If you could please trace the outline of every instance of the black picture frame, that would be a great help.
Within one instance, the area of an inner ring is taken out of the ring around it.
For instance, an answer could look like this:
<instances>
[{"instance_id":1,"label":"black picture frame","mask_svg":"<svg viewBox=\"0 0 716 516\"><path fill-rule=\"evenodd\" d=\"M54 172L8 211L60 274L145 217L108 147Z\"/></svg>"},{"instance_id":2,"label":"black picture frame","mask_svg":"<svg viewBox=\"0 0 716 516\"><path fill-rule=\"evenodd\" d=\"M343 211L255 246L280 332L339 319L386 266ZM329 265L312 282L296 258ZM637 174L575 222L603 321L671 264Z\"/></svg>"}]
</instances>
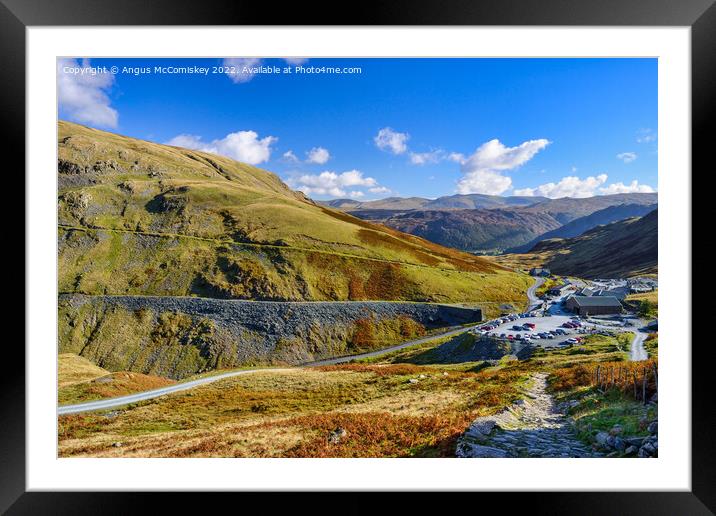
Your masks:
<instances>
[{"instance_id":1,"label":"black picture frame","mask_svg":"<svg viewBox=\"0 0 716 516\"><path fill-rule=\"evenodd\" d=\"M712 175L710 134L714 134L716 77L716 0L502 0L498 2L478 2L467 0L406 0L378 2L367 0L353 4L286 3L279 8L270 3L221 0L93 0L0 0L0 69L3 73L0 104L5 132L3 147L13 149L14 171L24 170L25 127L25 29L32 26L95 25L424 25L466 26L471 25L629 26L691 26L692 76L692 168ZM480 494L480 506L487 507L494 498L510 497L510 507L529 504L531 514L712 514L716 509L716 479L711 431L714 425L708 345L692 347L692 492L593 493L548 493ZM25 492L25 359L23 347L6 345L5 364L0 392L0 510L9 514L124 514L148 507L149 497L159 497L164 512L176 505L184 513L194 508L207 509L205 502L179 494L81 493L74 492L56 493ZM422 495L401 501L404 512L424 504ZM273 502L287 501L296 507L304 497L294 493L290 498L274 497ZM372 507L367 498L351 503L351 512ZM248 508L255 495L241 494ZM705 270L696 260L691 270ZM686 176L696 177L691 171L677 171ZM211 495L215 508L222 502ZM688 334L683 345L690 345ZM33 271L25 269L26 278Z\"/></svg>"}]
</instances>

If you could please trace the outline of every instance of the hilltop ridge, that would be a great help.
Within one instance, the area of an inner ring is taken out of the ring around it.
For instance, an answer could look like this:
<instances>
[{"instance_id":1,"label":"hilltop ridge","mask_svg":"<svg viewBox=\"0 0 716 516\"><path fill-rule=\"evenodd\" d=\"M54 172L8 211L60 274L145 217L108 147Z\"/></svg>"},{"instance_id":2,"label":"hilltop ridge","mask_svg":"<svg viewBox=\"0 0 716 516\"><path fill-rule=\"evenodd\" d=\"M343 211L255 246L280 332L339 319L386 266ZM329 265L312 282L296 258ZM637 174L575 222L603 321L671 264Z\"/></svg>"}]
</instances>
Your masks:
<instances>
[{"instance_id":1,"label":"hilltop ridge","mask_svg":"<svg viewBox=\"0 0 716 516\"><path fill-rule=\"evenodd\" d=\"M493 302L522 299L528 279L489 261L316 204L300 192L293 191L273 173L214 154L153 143L60 121L58 125L58 152L59 286L60 292L111 295L165 295L268 300L394 300L450 302Z\"/></svg>"}]
</instances>

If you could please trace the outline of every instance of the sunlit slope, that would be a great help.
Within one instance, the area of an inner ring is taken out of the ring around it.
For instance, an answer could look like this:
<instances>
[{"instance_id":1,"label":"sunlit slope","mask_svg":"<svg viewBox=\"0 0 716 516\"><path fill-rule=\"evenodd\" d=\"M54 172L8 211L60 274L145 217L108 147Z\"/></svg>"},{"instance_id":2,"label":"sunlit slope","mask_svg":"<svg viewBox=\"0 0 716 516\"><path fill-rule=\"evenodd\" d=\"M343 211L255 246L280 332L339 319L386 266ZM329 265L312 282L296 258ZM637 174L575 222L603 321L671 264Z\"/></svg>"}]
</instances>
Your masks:
<instances>
[{"instance_id":1,"label":"sunlit slope","mask_svg":"<svg viewBox=\"0 0 716 516\"><path fill-rule=\"evenodd\" d=\"M631 218L594 228L577 237L565 239L550 239L538 243L531 252L546 257L543 264L555 273L563 275L572 275L587 278L612 277L623 277L658 273L658 211L654 210L643 217Z\"/></svg>"},{"instance_id":2,"label":"sunlit slope","mask_svg":"<svg viewBox=\"0 0 716 516\"><path fill-rule=\"evenodd\" d=\"M432 301L522 302L528 279L480 258L447 248L316 204L301 193L290 190L275 174L217 155L147 142L59 121L58 142L59 291L98 294L197 295L212 297L283 300L341 300L374 299Z\"/></svg>"}]
</instances>

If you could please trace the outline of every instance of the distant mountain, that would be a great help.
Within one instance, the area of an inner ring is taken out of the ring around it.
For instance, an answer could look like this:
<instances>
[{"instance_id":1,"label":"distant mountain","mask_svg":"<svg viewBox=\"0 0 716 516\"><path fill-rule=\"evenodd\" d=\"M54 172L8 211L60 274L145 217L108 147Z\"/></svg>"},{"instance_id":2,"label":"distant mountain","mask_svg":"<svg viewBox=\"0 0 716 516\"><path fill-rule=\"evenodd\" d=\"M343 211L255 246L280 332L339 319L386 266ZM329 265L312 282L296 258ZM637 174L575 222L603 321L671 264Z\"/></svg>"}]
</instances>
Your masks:
<instances>
[{"instance_id":1,"label":"distant mountain","mask_svg":"<svg viewBox=\"0 0 716 516\"><path fill-rule=\"evenodd\" d=\"M483 209L479 210L415 210L394 214L379 220L385 225L403 232L412 234L442 245L475 252L501 251L507 247L518 245L531 240L543 233L560 227L560 223L549 215L538 213L526 213L517 209ZM366 215L370 216L373 212L368 210L350 212L355 216L361 217ZM385 211L376 211L375 214L385 214Z\"/></svg>"},{"instance_id":2,"label":"distant mountain","mask_svg":"<svg viewBox=\"0 0 716 516\"><path fill-rule=\"evenodd\" d=\"M416 197L403 198L397 197L390 197L385 199L363 202L350 199L339 199L327 201L318 201L319 204L344 211L351 210L387 209L388 210L405 210L420 209L431 201L431 199Z\"/></svg>"},{"instance_id":3,"label":"distant mountain","mask_svg":"<svg viewBox=\"0 0 716 516\"><path fill-rule=\"evenodd\" d=\"M550 215L563 225L568 223L578 218L583 217L612 206L626 204L651 205L658 203L658 193L628 193L626 194L601 195L585 198L571 198L567 197L558 199L549 200L535 204L524 209L527 212L541 213Z\"/></svg>"},{"instance_id":4,"label":"distant mountain","mask_svg":"<svg viewBox=\"0 0 716 516\"><path fill-rule=\"evenodd\" d=\"M464 195L454 195L441 197L429 202L422 207L423 209L436 210L461 209L493 209L514 206L530 206L548 200L547 198L543 197L513 196L505 197L501 196L478 194L468 194Z\"/></svg>"},{"instance_id":5,"label":"distant mountain","mask_svg":"<svg viewBox=\"0 0 716 516\"><path fill-rule=\"evenodd\" d=\"M548 268L554 273L562 275L572 275L585 278L610 277L622 277L640 274L656 273L658 268L658 210L654 210L641 218L632 218L594 228L577 237L566 239L554 239L541 241L531 250L530 254L540 255Z\"/></svg>"},{"instance_id":6,"label":"distant mountain","mask_svg":"<svg viewBox=\"0 0 716 516\"><path fill-rule=\"evenodd\" d=\"M529 206L549 199L542 197L513 196L507 197L478 194L444 196L436 199L430 199L418 197L403 198L399 197L391 197L379 200L363 202L351 199L338 199L318 202L325 206L346 211L359 210L363 211L374 210L385 210L400 211L421 209L434 210L481 209L491 209L516 206Z\"/></svg>"},{"instance_id":7,"label":"distant mountain","mask_svg":"<svg viewBox=\"0 0 716 516\"><path fill-rule=\"evenodd\" d=\"M360 207L345 209L348 213L362 219L381 223L392 228L419 236L440 244L472 252L501 252L507 249L519 248L543 239L542 235L559 229L574 221L573 225L566 228L565 233L551 236L574 236L598 224L610 222L635 215L641 215L656 207L657 193L637 193L608 195L577 199L571 198L554 199L505 197L505 202L525 202L518 199L538 199L538 203L527 206L506 206L498 208L482 209L381 209L365 207L371 203L360 203ZM451 196L430 201L445 206L458 204L448 200L471 196ZM603 213L590 220L576 221L608 208L622 206L630 207ZM493 196L480 196L487 199Z\"/></svg>"},{"instance_id":8,"label":"distant mountain","mask_svg":"<svg viewBox=\"0 0 716 516\"><path fill-rule=\"evenodd\" d=\"M568 223L556 229L546 232L530 242L526 244L513 248L507 250L508 253L525 253L531 250L539 241L556 238L569 238L578 236L587 231L597 226L619 221L627 218L644 216L651 211L657 208L656 204L623 204L609 207L595 212L589 215L575 219Z\"/></svg>"}]
</instances>

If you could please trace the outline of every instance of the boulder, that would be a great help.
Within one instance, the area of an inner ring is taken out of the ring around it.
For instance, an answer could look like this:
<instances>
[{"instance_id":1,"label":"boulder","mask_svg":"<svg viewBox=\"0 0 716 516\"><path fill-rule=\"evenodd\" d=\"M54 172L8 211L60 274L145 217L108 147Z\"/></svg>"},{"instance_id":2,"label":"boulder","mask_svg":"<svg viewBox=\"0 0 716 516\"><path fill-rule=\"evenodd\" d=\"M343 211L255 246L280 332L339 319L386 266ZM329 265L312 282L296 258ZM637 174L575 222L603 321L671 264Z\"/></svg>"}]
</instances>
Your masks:
<instances>
[{"instance_id":1,"label":"boulder","mask_svg":"<svg viewBox=\"0 0 716 516\"><path fill-rule=\"evenodd\" d=\"M347 432L343 427L339 427L330 432L328 438L328 442L332 444L338 444L347 436Z\"/></svg>"},{"instance_id":2,"label":"boulder","mask_svg":"<svg viewBox=\"0 0 716 516\"><path fill-rule=\"evenodd\" d=\"M621 451L625 450L626 446L626 445L623 439L617 436L615 437L614 438L614 445L613 443L614 448L620 451Z\"/></svg>"},{"instance_id":3,"label":"boulder","mask_svg":"<svg viewBox=\"0 0 716 516\"><path fill-rule=\"evenodd\" d=\"M481 458L505 458L508 456L506 451L498 448L488 446L480 445L467 445L463 451L464 457Z\"/></svg>"},{"instance_id":4,"label":"boulder","mask_svg":"<svg viewBox=\"0 0 716 516\"><path fill-rule=\"evenodd\" d=\"M470 427L470 431L478 432L486 436L490 434L498 422L492 419L488 419L486 420L482 420L474 422Z\"/></svg>"},{"instance_id":5,"label":"boulder","mask_svg":"<svg viewBox=\"0 0 716 516\"><path fill-rule=\"evenodd\" d=\"M596 443L601 446L605 446L607 443L607 439L610 437L608 433L601 431L603 432L598 432L595 437Z\"/></svg>"}]
</instances>

